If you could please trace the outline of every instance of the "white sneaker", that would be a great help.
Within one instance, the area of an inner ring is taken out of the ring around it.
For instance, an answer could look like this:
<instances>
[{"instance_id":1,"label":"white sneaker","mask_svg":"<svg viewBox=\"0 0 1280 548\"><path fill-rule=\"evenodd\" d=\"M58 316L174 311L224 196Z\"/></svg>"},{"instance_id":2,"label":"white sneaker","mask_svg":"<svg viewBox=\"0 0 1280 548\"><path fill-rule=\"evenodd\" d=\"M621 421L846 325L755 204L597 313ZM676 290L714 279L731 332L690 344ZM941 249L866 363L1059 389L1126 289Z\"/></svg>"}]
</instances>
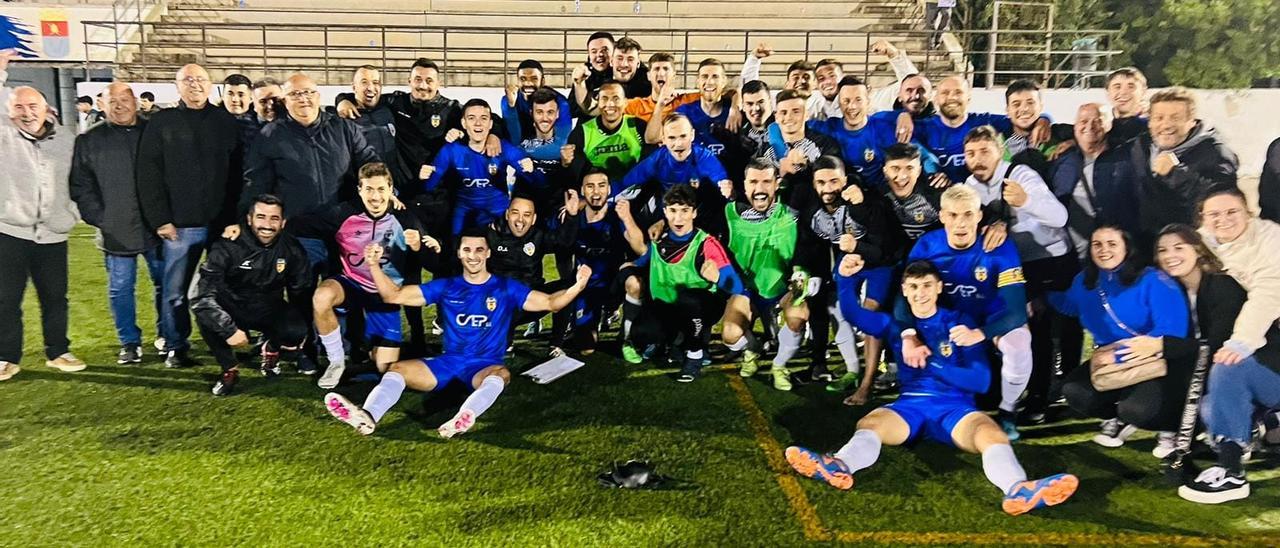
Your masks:
<instances>
[{"instance_id":1,"label":"white sneaker","mask_svg":"<svg viewBox=\"0 0 1280 548\"><path fill-rule=\"evenodd\" d=\"M153 342L153 346L158 353L165 354L165 349L166 341L164 337L159 337Z\"/></svg>"},{"instance_id":2,"label":"white sneaker","mask_svg":"<svg viewBox=\"0 0 1280 548\"><path fill-rule=\"evenodd\" d=\"M467 409L461 409L454 417L439 427L438 432L442 438L448 439L460 434L467 432L474 424L475 420L475 413Z\"/></svg>"},{"instance_id":3,"label":"white sneaker","mask_svg":"<svg viewBox=\"0 0 1280 548\"><path fill-rule=\"evenodd\" d=\"M320 378L317 383L320 388L329 389L336 387L339 383L345 370L345 362L331 362L326 369Z\"/></svg>"},{"instance_id":4,"label":"white sneaker","mask_svg":"<svg viewBox=\"0 0 1280 548\"><path fill-rule=\"evenodd\" d=\"M376 423L369 413L339 394L330 392L324 398L326 408L333 417L353 427L358 434L367 436L373 433L376 428Z\"/></svg>"},{"instance_id":5,"label":"white sneaker","mask_svg":"<svg viewBox=\"0 0 1280 548\"><path fill-rule=\"evenodd\" d=\"M77 372L82 371L86 368L86 364L71 353L67 352L52 360L46 361L46 365L51 368L57 369L64 372Z\"/></svg>"},{"instance_id":6,"label":"white sneaker","mask_svg":"<svg viewBox=\"0 0 1280 548\"><path fill-rule=\"evenodd\" d=\"M21 371L21 370L18 364L4 361L0 361L0 381L8 380Z\"/></svg>"},{"instance_id":7,"label":"white sneaker","mask_svg":"<svg viewBox=\"0 0 1280 548\"><path fill-rule=\"evenodd\" d=\"M1117 419L1108 419L1101 422L1101 429L1100 433L1094 436L1093 441L1099 445L1110 448L1116 448L1122 446L1129 437L1139 429L1135 426L1126 424Z\"/></svg>"},{"instance_id":8,"label":"white sneaker","mask_svg":"<svg viewBox=\"0 0 1280 548\"><path fill-rule=\"evenodd\" d=\"M1152 451L1152 455L1158 459L1164 459L1173 453L1176 449L1176 434L1172 432L1157 432L1157 444Z\"/></svg>"}]
</instances>

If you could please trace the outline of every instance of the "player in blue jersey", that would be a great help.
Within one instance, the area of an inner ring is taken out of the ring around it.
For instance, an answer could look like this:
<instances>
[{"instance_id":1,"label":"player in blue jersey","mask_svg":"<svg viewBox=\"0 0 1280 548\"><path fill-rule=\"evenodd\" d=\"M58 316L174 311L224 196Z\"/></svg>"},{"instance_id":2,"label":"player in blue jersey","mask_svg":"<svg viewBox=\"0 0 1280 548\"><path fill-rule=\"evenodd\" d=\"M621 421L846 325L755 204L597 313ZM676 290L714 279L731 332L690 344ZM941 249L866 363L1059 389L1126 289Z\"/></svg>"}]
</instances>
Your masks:
<instances>
[{"instance_id":1,"label":"player in blue jersey","mask_svg":"<svg viewBox=\"0 0 1280 548\"><path fill-rule=\"evenodd\" d=\"M466 135L465 143L462 139L444 145L431 166L424 166L421 172L426 192L435 190L448 174L455 173L461 179L454 204L451 224L452 234L458 234L463 227L483 225L502 218L509 204L510 189L507 184L507 168L514 168L517 179L536 186L545 185L545 176L534 168L534 163L522 149L506 142L501 143L501 154L490 158L484 151L492 129L491 109L485 100L472 99L463 106L463 124Z\"/></svg>"},{"instance_id":2,"label":"player in blue jersey","mask_svg":"<svg viewBox=\"0 0 1280 548\"><path fill-rule=\"evenodd\" d=\"M739 115L734 114L733 101L726 92L728 78L723 64L718 59L708 58L700 62L697 72L696 85L701 95L699 101L676 107L674 113L687 117L696 133L694 142L705 148L717 157L724 151L725 145L716 135L725 132L732 134L738 122ZM672 90L660 95L658 105L647 129L646 140L651 143L658 143L662 137L664 121L672 116L664 112L677 96Z\"/></svg>"},{"instance_id":3,"label":"player in blue jersey","mask_svg":"<svg viewBox=\"0 0 1280 548\"><path fill-rule=\"evenodd\" d=\"M938 179L930 182L938 187L962 182L971 174L964 163L964 138L972 129L985 125L991 125L1002 134L1009 135L1013 130L1013 124L1006 115L990 113L968 113L971 96L970 84L963 76L952 75L938 84L933 101L938 114L917 119L911 135L898 134L901 141L907 138L916 140L935 156L949 182ZM1042 116L1032 133L1030 141L1035 147L1047 141L1050 133L1049 120Z\"/></svg>"},{"instance_id":4,"label":"player in blue jersey","mask_svg":"<svg viewBox=\"0 0 1280 548\"><path fill-rule=\"evenodd\" d=\"M330 414L364 435L372 434L378 422L400 398L406 388L426 392L439 390L456 381L474 389L455 416L438 428L439 434L446 439L468 431L502 392L511 375L503 363L512 318L518 311L555 312L570 304L586 286L591 274L590 267L578 268L573 286L550 295L532 290L516 280L490 274L487 267L490 251L483 227L470 227L460 234L457 255L462 264L462 276L435 280L423 285L398 286L379 266L383 254L381 246L371 245L365 249L365 257L382 300L396 305L419 306L435 305L443 327L443 353L436 357L399 361L393 364L360 407L339 394L331 392L323 399Z\"/></svg>"},{"instance_id":5,"label":"player in blue jersey","mask_svg":"<svg viewBox=\"0 0 1280 548\"><path fill-rule=\"evenodd\" d=\"M697 132L685 116L674 114L661 122L664 147L657 148L629 171L621 181L613 181L618 200L631 201L631 211L637 223L644 229L663 219L661 200L666 192L678 185L688 185L697 192L700 216L699 227L718 234L719 221L723 219L722 207L732 190L733 184L720 161L704 147L696 143Z\"/></svg>"},{"instance_id":6,"label":"player in blue jersey","mask_svg":"<svg viewBox=\"0 0 1280 548\"><path fill-rule=\"evenodd\" d=\"M1016 405L1029 380L1032 370L1031 335L1027 325L1025 281L1020 258L1013 241L1007 239L989 251L979 239L982 214L980 198L974 189L966 185L954 185L942 194L940 219L945 228L927 233L920 237L908 256L908 261L925 260L935 265L941 273L946 286L946 305L974 319L980 326L975 329L966 328L954 335L957 342L992 340L1001 354L999 423L1014 442L1020 437L1016 427ZM905 354L899 354L908 365L919 366L929 351L914 335L903 333ZM905 316L900 309L896 315L900 318Z\"/></svg>"},{"instance_id":7,"label":"player in blue jersey","mask_svg":"<svg viewBox=\"0 0 1280 548\"><path fill-rule=\"evenodd\" d=\"M902 445L925 439L955 447L965 452L981 454L986 478L1003 493L1002 509L1013 516L1063 502L1073 495L1080 481L1071 474L1058 474L1030 481L1011 448L1010 440L993 420L975 407L975 395L984 392L991 379L984 340L963 336L977 324L965 313L939 306L939 297L944 290L944 274L927 261L912 262L905 268L901 289L910 309L909 322L899 326L890 315L869 310L858 305L856 285L851 278L863 266L859 255L846 255L835 272L845 316L862 331L889 339L900 355L904 352L901 327L914 329L916 338L931 351L924 361L900 370L901 394L896 401L874 410L857 422L857 430L847 444L833 454L822 454L797 446L787 447L785 457L797 472L840 489L851 489L855 474L878 461L882 445Z\"/></svg>"},{"instance_id":8,"label":"player in blue jersey","mask_svg":"<svg viewBox=\"0 0 1280 548\"><path fill-rule=\"evenodd\" d=\"M561 222L578 223L572 254L576 264L590 266L592 274L585 289L568 309L573 315L571 342L584 355L593 353L601 320L608 313L617 310L620 301L616 287L621 265L630 257L642 255L645 251L645 242L642 234L628 232L609 201L611 187L608 175L602 170L590 167L582 179L580 190L584 209L578 216L551 220L550 229L555 231ZM628 304L638 308L641 303L638 299L629 299ZM628 334L630 321L624 321L624 338ZM628 320L634 320L635 314L624 314Z\"/></svg>"},{"instance_id":9,"label":"player in blue jersey","mask_svg":"<svg viewBox=\"0 0 1280 548\"><path fill-rule=\"evenodd\" d=\"M841 150L841 156L848 168L857 173L867 188L877 191L884 190L885 178L882 172L885 161L885 151L899 140L896 138L898 113L893 111L871 114L871 93L866 83L853 76L846 76L840 81L837 95L843 116L809 123L811 130L837 140ZM926 151L921 160L924 170L929 176L939 171L938 160ZM914 142L912 144L924 149Z\"/></svg>"}]
</instances>

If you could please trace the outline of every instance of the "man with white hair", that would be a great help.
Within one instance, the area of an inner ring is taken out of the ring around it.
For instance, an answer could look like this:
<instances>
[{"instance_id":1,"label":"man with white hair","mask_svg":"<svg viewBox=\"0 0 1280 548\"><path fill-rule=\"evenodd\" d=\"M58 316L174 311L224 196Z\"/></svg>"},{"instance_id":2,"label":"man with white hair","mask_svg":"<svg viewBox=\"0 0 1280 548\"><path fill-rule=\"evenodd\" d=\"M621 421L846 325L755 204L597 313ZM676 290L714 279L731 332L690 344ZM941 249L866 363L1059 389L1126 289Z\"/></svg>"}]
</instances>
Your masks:
<instances>
[{"instance_id":1,"label":"man with white hair","mask_svg":"<svg viewBox=\"0 0 1280 548\"><path fill-rule=\"evenodd\" d=\"M199 65L187 64L176 73L175 83L180 99L176 107L153 114L142 135L137 154L137 188L144 218L148 227L162 239L164 266L161 318L166 366L173 368L195 365L187 355L191 324L186 293L208 236L209 226L225 227L233 219L235 202L242 184L242 132L234 116L225 109L211 105L208 99L213 86L207 71Z\"/></svg>"},{"instance_id":2,"label":"man with white hair","mask_svg":"<svg viewBox=\"0 0 1280 548\"><path fill-rule=\"evenodd\" d=\"M12 89L2 86L8 77L7 66L14 53L0 50L0 99L7 105L9 122L0 124L0 158L4 159L5 167L0 173L0 234L0 275L0 381L7 380L19 372L23 341L22 302L28 278L33 282L39 300L47 367L70 372L84 370L85 364L69 352L67 334L68 312L68 263L67 244L68 234L77 222L78 214L69 197L66 173L60 172L48 149L55 127L46 99L38 90L25 86Z\"/></svg>"}]
</instances>

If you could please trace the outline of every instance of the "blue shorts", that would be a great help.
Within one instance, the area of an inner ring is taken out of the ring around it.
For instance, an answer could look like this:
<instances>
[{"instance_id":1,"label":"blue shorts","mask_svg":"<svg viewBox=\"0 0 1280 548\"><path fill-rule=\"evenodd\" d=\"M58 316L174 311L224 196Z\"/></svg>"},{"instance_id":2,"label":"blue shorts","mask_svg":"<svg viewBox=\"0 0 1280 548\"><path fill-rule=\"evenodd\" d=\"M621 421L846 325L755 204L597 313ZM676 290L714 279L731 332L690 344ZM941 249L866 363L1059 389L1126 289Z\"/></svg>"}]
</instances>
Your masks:
<instances>
[{"instance_id":1,"label":"blue shorts","mask_svg":"<svg viewBox=\"0 0 1280 548\"><path fill-rule=\"evenodd\" d=\"M774 313L786 293L781 296L770 298L765 298L760 296L754 292L749 292L748 297L750 302L751 308L757 316L766 317Z\"/></svg>"},{"instance_id":2,"label":"blue shorts","mask_svg":"<svg viewBox=\"0 0 1280 548\"><path fill-rule=\"evenodd\" d=\"M344 287L344 301L341 307L351 311L359 310L364 313L365 321L364 337L366 342L374 346L388 348L398 348L403 341L399 306L384 303L378 293L370 293L360 285L343 274L333 277Z\"/></svg>"},{"instance_id":3,"label":"blue shorts","mask_svg":"<svg viewBox=\"0 0 1280 548\"><path fill-rule=\"evenodd\" d=\"M851 277L856 286L864 290L865 298L876 301L884 309L889 297L891 281L893 277L893 267L886 266L861 270Z\"/></svg>"},{"instance_id":4,"label":"blue shorts","mask_svg":"<svg viewBox=\"0 0 1280 548\"><path fill-rule=\"evenodd\" d=\"M486 368L496 365L503 365L502 359L480 358L447 353L438 356L420 359L424 365L438 381L432 392L442 390L453 382L460 382L471 390L475 389L472 382L476 374Z\"/></svg>"},{"instance_id":5,"label":"blue shorts","mask_svg":"<svg viewBox=\"0 0 1280 548\"><path fill-rule=\"evenodd\" d=\"M952 432L958 423L971 413L978 411L971 399L939 396L908 396L903 396L884 407L898 414L909 426L908 442L916 441L921 437L940 443L954 447Z\"/></svg>"}]
</instances>

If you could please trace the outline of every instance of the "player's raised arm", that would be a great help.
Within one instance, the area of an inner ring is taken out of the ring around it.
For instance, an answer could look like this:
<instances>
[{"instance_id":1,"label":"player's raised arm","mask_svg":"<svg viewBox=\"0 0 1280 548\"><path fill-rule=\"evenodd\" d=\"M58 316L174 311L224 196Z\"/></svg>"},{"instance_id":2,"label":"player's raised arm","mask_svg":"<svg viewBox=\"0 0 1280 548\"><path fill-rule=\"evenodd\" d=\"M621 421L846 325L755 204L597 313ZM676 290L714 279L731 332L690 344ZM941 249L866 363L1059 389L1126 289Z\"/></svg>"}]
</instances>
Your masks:
<instances>
[{"instance_id":1,"label":"player's raised arm","mask_svg":"<svg viewBox=\"0 0 1280 548\"><path fill-rule=\"evenodd\" d=\"M578 268L574 285L549 295L539 291L530 291L523 306L524 310L531 312L556 312L567 306L585 289L591 274L590 267L583 265Z\"/></svg>"},{"instance_id":2,"label":"player's raised arm","mask_svg":"<svg viewBox=\"0 0 1280 548\"><path fill-rule=\"evenodd\" d=\"M415 306L425 306L425 300L420 289L416 286L405 288L397 285L382 271L380 263L384 252L382 246L377 244L369 244L365 249L364 256L369 265L371 274L380 296L385 303L398 305Z\"/></svg>"}]
</instances>

